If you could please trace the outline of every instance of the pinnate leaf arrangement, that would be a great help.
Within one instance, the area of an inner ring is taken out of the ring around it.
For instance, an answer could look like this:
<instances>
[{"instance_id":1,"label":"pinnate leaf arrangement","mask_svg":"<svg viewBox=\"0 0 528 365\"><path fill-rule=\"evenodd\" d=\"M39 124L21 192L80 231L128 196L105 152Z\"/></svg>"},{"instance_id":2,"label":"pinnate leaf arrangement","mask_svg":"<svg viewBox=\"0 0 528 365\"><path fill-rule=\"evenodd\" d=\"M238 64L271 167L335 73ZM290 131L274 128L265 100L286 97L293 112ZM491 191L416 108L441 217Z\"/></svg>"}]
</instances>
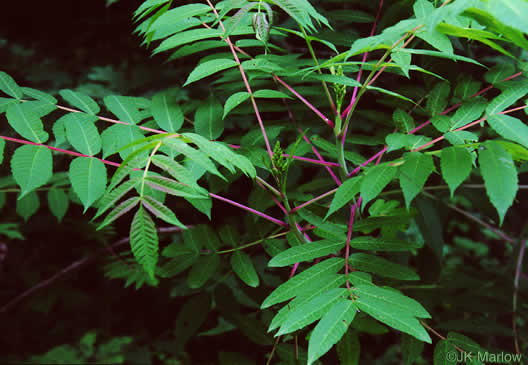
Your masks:
<instances>
[{"instance_id":1,"label":"pinnate leaf arrangement","mask_svg":"<svg viewBox=\"0 0 528 365\"><path fill-rule=\"evenodd\" d=\"M457 286L455 244L442 239L454 227L444 226L443 212L460 215L470 224L520 251L520 263L526 242L518 231L519 239L511 238L500 230L510 229L508 212L518 201L528 158L527 94L528 6L525 0L477 0L393 2L336 1L280 0L197 2L183 5L167 0L146 0L135 12L136 31L155 55L163 52L171 63L183 59L192 65L181 88L199 90L190 103L166 90L147 97L112 95L99 100L76 90L61 90L57 96L19 85L9 74L0 71L0 110L14 133L0 137L0 160L10 164L10 174L2 178L1 188L17 192L17 212L26 221L35 213L45 195L51 212L60 221L74 202L102 228L123 221L130 225L130 250L135 271L110 265L106 273L129 284L156 286L160 280L180 280L213 296L223 281L238 298L250 287L260 293L241 302L254 314L224 316L244 329L260 321L260 344L268 347L268 364L295 358L299 363L323 364L336 353L341 364L358 364L360 353L359 334L377 335L399 331L403 363L410 364L422 355L423 345L435 342L434 363L444 364L451 350L461 354L485 350L462 334L468 326L452 322L435 306L446 290ZM214 224L227 204L241 210L244 219L220 226ZM67 171L54 170L53 161L59 153L72 158ZM231 186L247 186L248 195L237 201L227 197ZM184 212L192 208L202 214L204 224L190 225ZM183 230L168 240L158 229L166 224ZM43 123L56 110L65 113L51 124ZM519 352L519 333L506 327ZM522 310L526 322L527 307L514 308L513 323ZM461 280L459 289L477 290L474 285ZM480 210L468 201L477 190ZM488 57L475 58L474 48L486 50ZM517 284L521 263L515 271L506 271ZM7 156L6 142L20 145ZM486 298L500 279L492 278ZM460 242L477 245L469 236ZM210 300L204 311L213 310ZM107 111L116 117L102 117Z\"/></svg>"}]
</instances>

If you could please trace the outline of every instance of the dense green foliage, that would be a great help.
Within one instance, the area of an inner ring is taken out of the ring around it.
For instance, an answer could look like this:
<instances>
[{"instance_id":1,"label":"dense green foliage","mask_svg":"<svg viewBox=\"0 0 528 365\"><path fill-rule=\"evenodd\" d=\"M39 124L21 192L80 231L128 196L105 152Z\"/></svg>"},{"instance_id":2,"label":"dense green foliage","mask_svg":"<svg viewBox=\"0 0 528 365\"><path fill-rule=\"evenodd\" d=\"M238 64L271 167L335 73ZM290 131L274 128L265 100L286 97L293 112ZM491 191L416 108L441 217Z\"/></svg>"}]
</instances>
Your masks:
<instances>
[{"instance_id":1,"label":"dense green foliage","mask_svg":"<svg viewBox=\"0 0 528 365\"><path fill-rule=\"evenodd\" d=\"M9 353L11 360L44 363L122 362L182 364L207 363L238 364L485 363L502 354L517 363L527 348L526 265L522 262L528 237L523 204L528 155L528 81L523 73L528 72L528 3L524 0L384 1L233 0L183 3L166 0L145 0L133 15L136 31L154 55L161 54L177 65L182 83L160 90L154 87L137 96L119 96L119 85L128 91L126 80L114 81L117 70L95 69L92 80L110 80L108 88L50 88L46 91L22 86L8 73L0 71L0 112L10 126L0 138L0 158L6 175L0 179L0 207L16 204L16 212L29 226L42 203L60 223L77 204L97 228L87 230L98 242L97 249L114 253L103 267L105 276L140 290L152 290L166 296L164 307L156 309L157 299L143 305L155 311L167 310L169 302L177 298L179 313L162 335L106 333L96 328L41 355ZM239 330L258 350L217 346L199 338L224 338ZM13 216L0 222L0 234L13 246L23 237ZM2 313L12 310L20 299L6 294ZM128 230L127 237L109 245L109 236ZM198 354L192 342L219 356Z\"/></svg>"}]
</instances>

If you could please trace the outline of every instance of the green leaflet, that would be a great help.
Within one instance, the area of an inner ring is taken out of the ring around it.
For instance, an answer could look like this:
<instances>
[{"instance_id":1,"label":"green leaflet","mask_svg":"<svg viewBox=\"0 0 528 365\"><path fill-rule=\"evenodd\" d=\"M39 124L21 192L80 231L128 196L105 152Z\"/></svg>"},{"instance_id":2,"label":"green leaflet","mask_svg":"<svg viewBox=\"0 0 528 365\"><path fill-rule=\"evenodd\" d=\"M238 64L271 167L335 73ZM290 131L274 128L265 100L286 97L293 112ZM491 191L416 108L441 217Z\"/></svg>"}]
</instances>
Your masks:
<instances>
[{"instance_id":1,"label":"green leaflet","mask_svg":"<svg viewBox=\"0 0 528 365\"><path fill-rule=\"evenodd\" d=\"M179 251L173 250L172 254L176 257L163 265L159 269L159 275L163 277L169 278L179 274L187 269L198 259L199 253L193 251L187 248L181 247Z\"/></svg>"},{"instance_id":2,"label":"green leaflet","mask_svg":"<svg viewBox=\"0 0 528 365\"><path fill-rule=\"evenodd\" d=\"M161 28L170 26L176 24L185 19L204 14L212 10L208 5L200 3L195 4L189 4L177 7L170 10L166 12L156 19L151 25L149 30L154 32Z\"/></svg>"},{"instance_id":3,"label":"green leaflet","mask_svg":"<svg viewBox=\"0 0 528 365\"><path fill-rule=\"evenodd\" d=\"M361 177L353 177L344 181L338 188L333 198L328 211L324 219L325 220L333 213L342 207L350 201L359 193L360 187Z\"/></svg>"},{"instance_id":4,"label":"green leaflet","mask_svg":"<svg viewBox=\"0 0 528 365\"><path fill-rule=\"evenodd\" d=\"M95 114L99 113L100 109L98 104L90 97L82 93L67 89L59 90L59 94L69 103L73 106L89 114L95 115Z\"/></svg>"},{"instance_id":5,"label":"green leaflet","mask_svg":"<svg viewBox=\"0 0 528 365\"><path fill-rule=\"evenodd\" d=\"M399 132L402 133L406 134L410 132L415 126L414 120L412 116L403 110L398 108L394 111L392 116L396 126L397 127Z\"/></svg>"},{"instance_id":6,"label":"green leaflet","mask_svg":"<svg viewBox=\"0 0 528 365\"><path fill-rule=\"evenodd\" d=\"M142 197L142 205L153 214L157 217L172 225L177 226L182 228L186 228L186 226L180 222L174 213L167 207L162 203L154 198L146 195Z\"/></svg>"},{"instance_id":7,"label":"green leaflet","mask_svg":"<svg viewBox=\"0 0 528 365\"><path fill-rule=\"evenodd\" d=\"M23 196L24 197L19 196L16 203L16 210L17 214L23 218L26 223L31 216L35 214L38 210L40 206L40 201L38 195L36 191L32 191L27 194Z\"/></svg>"},{"instance_id":8,"label":"green leaflet","mask_svg":"<svg viewBox=\"0 0 528 365\"><path fill-rule=\"evenodd\" d=\"M488 117L487 122L498 134L507 139L517 142L525 147L528 147L528 126L519 119L508 115L496 114Z\"/></svg>"},{"instance_id":9,"label":"green leaflet","mask_svg":"<svg viewBox=\"0 0 528 365\"><path fill-rule=\"evenodd\" d=\"M188 43L192 43L196 41L205 39L209 38L220 37L222 36L222 31L215 29L195 29L179 33L165 40L152 52L155 54L169 50Z\"/></svg>"},{"instance_id":10,"label":"green leaflet","mask_svg":"<svg viewBox=\"0 0 528 365\"><path fill-rule=\"evenodd\" d=\"M98 199L102 196L105 190L107 179L105 166L101 161L95 158L83 157L77 157L70 163L69 176L73 189L83 204L84 206L84 212Z\"/></svg>"},{"instance_id":11,"label":"green leaflet","mask_svg":"<svg viewBox=\"0 0 528 365\"><path fill-rule=\"evenodd\" d=\"M20 102L16 100L16 99L0 97L0 113L2 113L6 111L10 105L15 104Z\"/></svg>"},{"instance_id":12,"label":"green leaflet","mask_svg":"<svg viewBox=\"0 0 528 365\"><path fill-rule=\"evenodd\" d=\"M449 147L442 150L441 159L441 169L444 180L447 182L452 198L456 189L461 183L467 179L472 169L472 158L470 153L465 148Z\"/></svg>"},{"instance_id":13,"label":"green leaflet","mask_svg":"<svg viewBox=\"0 0 528 365\"><path fill-rule=\"evenodd\" d=\"M223 120L227 114L233 109L240 104L246 100L251 96L248 92L237 92L229 97L226 101L224 106L224 110L222 118Z\"/></svg>"},{"instance_id":14,"label":"green leaflet","mask_svg":"<svg viewBox=\"0 0 528 365\"><path fill-rule=\"evenodd\" d=\"M300 262L307 261L333 253L344 247L345 241L335 238L328 239L316 241L292 247L287 250L282 252L275 256L269 261L268 266L273 267L281 267L286 266Z\"/></svg>"},{"instance_id":15,"label":"green leaflet","mask_svg":"<svg viewBox=\"0 0 528 365\"><path fill-rule=\"evenodd\" d=\"M181 197L185 197L198 199L203 198L208 198L202 190L198 191L174 180L169 178L157 176L148 176L144 178L145 184L154 189L160 191L176 196Z\"/></svg>"},{"instance_id":16,"label":"green leaflet","mask_svg":"<svg viewBox=\"0 0 528 365\"><path fill-rule=\"evenodd\" d=\"M307 208L303 208L298 211L299 216L317 227L317 229L323 231L332 233L337 234L344 232L346 232L347 228L344 224L339 224L333 223L329 221L325 221L320 217L312 212Z\"/></svg>"},{"instance_id":17,"label":"green leaflet","mask_svg":"<svg viewBox=\"0 0 528 365\"><path fill-rule=\"evenodd\" d=\"M97 230L100 230L121 216L125 214L137 205L140 201L140 197L132 197L122 202L113 209L106 217L103 221L97 228Z\"/></svg>"},{"instance_id":18,"label":"green leaflet","mask_svg":"<svg viewBox=\"0 0 528 365\"><path fill-rule=\"evenodd\" d=\"M169 57L168 61L172 61L172 60L193 54L203 51L215 48L228 47L227 43L220 40L208 40L206 41L196 42L192 44L184 46L180 48Z\"/></svg>"},{"instance_id":19,"label":"green leaflet","mask_svg":"<svg viewBox=\"0 0 528 365\"><path fill-rule=\"evenodd\" d=\"M168 2L170 0L146 0L141 4L135 12L134 14L135 20L136 22L153 11L158 7Z\"/></svg>"},{"instance_id":20,"label":"green leaflet","mask_svg":"<svg viewBox=\"0 0 528 365\"><path fill-rule=\"evenodd\" d=\"M103 159L119 151L119 154L122 159L126 159L130 154L140 148L142 146L132 146L123 150L123 147L138 140L143 138L143 134L139 130L138 126L130 125L117 124L109 127L104 130L101 135L103 152Z\"/></svg>"},{"instance_id":21,"label":"green leaflet","mask_svg":"<svg viewBox=\"0 0 528 365\"><path fill-rule=\"evenodd\" d=\"M38 100L30 100L32 101L27 101L23 103L24 107L25 107L31 110L37 114L39 118L41 118L47 115L53 111L57 109L56 105L50 103L46 101Z\"/></svg>"},{"instance_id":22,"label":"green leaflet","mask_svg":"<svg viewBox=\"0 0 528 365\"><path fill-rule=\"evenodd\" d=\"M309 365L330 350L333 345L337 343L346 332L354 319L357 312L357 308L353 301L346 299L342 299L333 305L316 326L310 337L308 348L308 363Z\"/></svg>"},{"instance_id":23,"label":"green leaflet","mask_svg":"<svg viewBox=\"0 0 528 365\"><path fill-rule=\"evenodd\" d=\"M179 138L172 138L164 140L164 144L174 150L175 152L184 154L187 158L195 163L207 171L225 180L226 180L224 176L219 172L214 164L204 152L195 149L189 146L183 141Z\"/></svg>"},{"instance_id":24,"label":"green leaflet","mask_svg":"<svg viewBox=\"0 0 528 365\"><path fill-rule=\"evenodd\" d=\"M56 104L59 102L56 98L49 94L39 90L27 87L22 87L21 89L25 95L37 100L44 101L50 104Z\"/></svg>"},{"instance_id":25,"label":"green leaflet","mask_svg":"<svg viewBox=\"0 0 528 365\"><path fill-rule=\"evenodd\" d=\"M474 95L479 91L482 82L474 81L470 78L465 78L458 83L454 91L454 97L464 100L469 98ZM475 99L469 99L468 102ZM477 97L477 101L481 99ZM463 105L464 106L465 102Z\"/></svg>"},{"instance_id":26,"label":"green leaflet","mask_svg":"<svg viewBox=\"0 0 528 365\"><path fill-rule=\"evenodd\" d=\"M188 275L187 282L190 288L196 289L202 287L213 275L216 271L218 267L220 260L219 255L215 254L210 255L201 256L193 263Z\"/></svg>"},{"instance_id":27,"label":"green leaflet","mask_svg":"<svg viewBox=\"0 0 528 365\"><path fill-rule=\"evenodd\" d=\"M57 218L58 222L61 222L68 209L69 204L69 200L66 194L63 189L53 188L49 190L47 195L48 205L53 215Z\"/></svg>"},{"instance_id":28,"label":"green leaflet","mask_svg":"<svg viewBox=\"0 0 528 365\"><path fill-rule=\"evenodd\" d=\"M420 318L432 318L425 308L420 303L409 297L408 297L393 289L389 289L371 285L357 285L353 290L354 294L363 299L370 298L375 298L378 300L388 302L393 308L394 312L401 313L405 313L412 316Z\"/></svg>"},{"instance_id":29,"label":"green leaflet","mask_svg":"<svg viewBox=\"0 0 528 365\"><path fill-rule=\"evenodd\" d=\"M116 204L118 200L135 187L139 184L140 180L139 177L135 179L131 179L125 182L118 187L112 190L107 192L100 201L98 205L98 210L96 214L93 219L97 218L107 210Z\"/></svg>"},{"instance_id":30,"label":"green leaflet","mask_svg":"<svg viewBox=\"0 0 528 365\"><path fill-rule=\"evenodd\" d=\"M154 155L151 159L152 163L170 174L176 180L192 187L199 190L200 188L197 183L195 178L189 170L177 162L170 158L166 156L162 155Z\"/></svg>"},{"instance_id":31,"label":"green leaflet","mask_svg":"<svg viewBox=\"0 0 528 365\"><path fill-rule=\"evenodd\" d=\"M205 153L233 173L235 173L233 166L235 166L241 170L247 176L253 179L256 177L256 170L250 160L245 157L234 152L229 148L218 142L209 141L201 135L190 133L183 133L182 135L190 140L199 147L200 151Z\"/></svg>"},{"instance_id":32,"label":"green leaflet","mask_svg":"<svg viewBox=\"0 0 528 365\"><path fill-rule=\"evenodd\" d=\"M406 266L393 263L383 258L364 253L354 253L349 256L349 264L354 268L358 270L374 273L380 276L402 280L419 280L419 276L412 270Z\"/></svg>"},{"instance_id":33,"label":"green leaflet","mask_svg":"<svg viewBox=\"0 0 528 365\"><path fill-rule=\"evenodd\" d=\"M452 122L450 117L446 115L438 115L431 118L431 123L439 132L444 133L448 131L451 128Z\"/></svg>"},{"instance_id":34,"label":"green leaflet","mask_svg":"<svg viewBox=\"0 0 528 365\"><path fill-rule=\"evenodd\" d=\"M478 29L468 28L459 27L451 24L442 23L437 26L437 30L445 35L449 35L459 37L464 37L469 39L473 39L479 41L500 52L508 56L513 57L513 55L497 43L489 39L499 38L495 34L490 32Z\"/></svg>"},{"instance_id":35,"label":"green leaflet","mask_svg":"<svg viewBox=\"0 0 528 365\"><path fill-rule=\"evenodd\" d=\"M31 105L20 104L12 104L7 108L6 115L9 123L13 129L23 137L35 143L45 143L49 137L48 133L44 131L44 128L39 116L35 111L31 109Z\"/></svg>"},{"instance_id":36,"label":"green leaflet","mask_svg":"<svg viewBox=\"0 0 528 365\"><path fill-rule=\"evenodd\" d=\"M388 147L387 151L390 152L401 148L405 148L411 150L418 148L432 140L430 137L420 135L397 133L392 133L387 135L385 140Z\"/></svg>"},{"instance_id":37,"label":"green leaflet","mask_svg":"<svg viewBox=\"0 0 528 365\"><path fill-rule=\"evenodd\" d=\"M400 186L402 189L407 208L409 209L411 202L422 189L429 176L434 171L434 163L431 155L423 154L419 152L412 152L404 154L405 163L400 167Z\"/></svg>"},{"instance_id":38,"label":"green leaflet","mask_svg":"<svg viewBox=\"0 0 528 365\"><path fill-rule=\"evenodd\" d=\"M344 259L340 258L330 258L315 265L290 279L275 289L263 302L260 309L266 308L289 299L298 295L309 286L311 281L319 276L331 273L335 273L343 267L344 263Z\"/></svg>"},{"instance_id":39,"label":"green leaflet","mask_svg":"<svg viewBox=\"0 0 528 365\"><path fill-rule=\"evenodd\" d=\"M524 33L528 33L528 26L526 23L526 15L528 12L528 4L522 0L497 0L495 1L486 3L488 12L491 14L501 22Z\"/></svg>"},{"instance_id":40,"label":"green leaflet","mask_svg":"<svg viewBox=\"0 0 528 365\"><path fill-rule=\"evenodd\" d=\"M224 130L224 125L222 115L222 106L211 94L208 99L199 105L195 113L194 128L196 133L210 140L218 139Z\"/></svg>"},{"instance_id":41,"label":"green leaflet","mask_svg":"<svg viewBox=\"0 0 528 365\"><path fill-rule=\"evenodd\" d=\"M409 71L411 64L411 60L412 56L410 53L404 52L400 52L400 49L396 49L391 52L391 57L395 64L399 66L406 77L409 78Z\"/></svg>"},{"instance_id":42,"label":"green leaflet","mask_svg":"<svg viewBox=\"0 0 528 365\"><path fill-rule=\"evenodd\" d=\"M396 239L392 239L378 238L366 236L363 236L354 238L350 242L350 246L357 249L377 251L403 251L417 249L421 247L419 243L400 240Z\"/></svg>"},{"instance_id":43,"label":"green leaflet","mask_svg":"<svg viewBox=\"0 0 528 365\"><path fill-rule=\"evenodd\" d=\"M429 314L418 302L395 291L390 289L386 289L371 285L363 286L359 285L352 290L357 297L354 303L363 311L367 313L376 319L394 328L411 335L424 342L431 343L431 339L426 331L415 317L422 318L430 318Z\"/></svg>"},{"instance_id":44,"label":"green leaflet","mask_svg":"<svg viewBox=\"0 0 528 365\"><path fill-rule=\"evenodd\" d=\"M19 100L22 98L23 94L22 90L16 83L13 78L6 73L2 71L0 71L0 90L4 92L4 93L13 97Z\"/></svg>"},{"instance_id":45,"label":"green leaflet","mask_svg":"<svg viewBox=\"0 0 528 365\"><path fill-rule=\"evenodd\" d=\"M448 102L448 98L450 91L450 87L448 82L440 82L433 88L429 94L426 105L426 109L430 114L431 116L435 116L440 114L446 107Z\"/></svg>"},{"instance_id":46,"label":"green leaflet","mask_svg":"<svg viewBox=\"0 0 528 365\"><path fill-rule=\"evenodd\" d=\"M44 146L24 145L16 149L11 160L11 169L14 179L21 189L21 193L18 198L19 199L23 198L26 194L35 189L46 184L52 175L52 155L50 150Z\"/></svg>"},{"instance_id":47,"label":"green leaflet","mask_svg":"<svg viewBox=\"0 0 528 365\"><path fill-rule=\"evenodd\" d=\"M281 326L284 321L288 318L290 313L296 308L305 304L331 290L338 288L346 282L345 276L332 273L327 273L313 279L310 286L306 286L302 292L301 290L293 300L289 302L279 310L273 319L268 329L268 333Z\"/></svg>"},{"instance_id":48,"label":"green leaflet","mask_svg":"<svg viewBox=\"0 0 528 365\"><path fill-rule=\"evenodd\" d=\"M511 76L515 73L515 66L509 63L501 63L489 69L484 75L484 79L491 84L499 86L507 78ZM511 84L507 84L508 87L511 87ZM496 20L492 17L493 21Z\"/></svg>"},{"instance_id":49,"label":"green leaflet","mask_svg":"<svg viewBox=\"0 0 528 365\"><path fill-rule=\"evenodd\" d=\"M369 169L366 174L363 178L361 182L360 188L360 192L363 199L362 202L362 210L366 205L366 204L377 196L392 180L396 176L397 170L396 168L387 164L380 164Z\"/></svg>"},{"instance_id":50,"label":"green leaflet","mask_svg":"<svg viewBox=\"0 0 528 365\"><path fill-rule=\"evenodd\" d=\"M138 262L152 279L154 278L155 267L158 259L158 237L154 223L146 211L140 206L133 219L130 230L130 246L135 257Z\"/></svg>"},{"instance_id":51,"label":"green leaflet","mask_svg":"<svg viewBox=\"0 0 528 365\"><path fill-rule=\"evenodd\" d=\"M305 327L306 326L316 321L328 312L335 302L347 296L347 289L343 288L334 288L325 293L324 293L301 305L297 306L292 310L288 314L282 323L280 328L274 337L283 335Z\"/></svg>"},{"instance_id":52,"label":"green leaflet","mask_svg":"<svg viewBox=\"0 0 528 365\"><path fill-rule=\"evenodd\" d=\"M275 90L265 89L261 89L259 90L258 90L253 94L255 98L279 98L290 99L292 98L288 95L282 92Z\"/></svg>"},{"instance_id":53,"label":"green leaflet","mask_svg":"<svg viewBox=\"0 0 528 365\"><path fill-rule=\"evenodd\" d=\"M246 18L249 11L258 4L252 2L248 2L242 7L232 16L228 20L224 22L225 31L222 37L224 39L230 36L230 35L236 28L241 21Z\"/></svg>"},{"instance_id":54,"label":"green leaflet","mask_svg":"<svg viewBox=\"0 0 528 365\"><path fill-rule=\"evenodd\" d=\"M259 278L257 273L251 260L248 255L243 252L239 250L232 255L230 260L233 270L239 277L243 282L252 287L259 287Z\"/></svg>"},{"instance_id":55,"label":"green leaflet","mask_svg":"<svg viewBox=\"0 0 528 365\"><path fill-rule=\"evenodd\" d=\"M480 170L486 187L486 191L491 202L497 210L499 215L501 226L508 208L512 205L518 189L518 182L517 171L510 153L506 151L502 145L493 141L487 141L484 145L485 149L480 150L478 161L480 166Z\"/></svg>"},{"instance_id":56,"label":"green leaflet","mask_svg":"<svg viewBox=\"0 0 528 365\"><path fill-rule=\"evenodd\" d=\"M413 9L417 19L427 25L416 31L417 36L442 52L448 54L453 54L453 49L450 41L448 37L438 31L435 27L434 19L438 19L438 13L441 9L436 9L432 4L425 0L417 0L414 4ZM432 26L428 24L433 23Z\"/></svg>"},{"instance_id":57,"label":"green leaflet","mask_svg":"<svg viewBox=\"0 0 528 365\"><path fill-rule=\"evenodd\" d=\"M413 100L403 95L390 90L384 89L379 87L371 86L367 86L366 89L369 90L375 91L404 100L410 102L414 104L416 104Z\"/></svg>"},{"instance_id":58,"label":"green leaflet","mask_svg":"<svg viewBox=\"0 0 528 365\"><path fill-rule=\"evenodd\" d=\"M404 48L400 48L398 52L405 53L432 56L432 57L445 58L450 59L454 61L458 61L458 60L466 62L475 64L480 66L485 67L485 66L475 60L471 58L457 55L453 53L450 54L448 53L431 50L419 49ZM443 78L435 74L431 73L430 74L436 77ZM424 72L429 73L429 72L420 68L420 71ZM411 70L415 67L412 64L410 68Z\"/></svg>"},{"instance_id":59,"label":"green leaflet","mask_svg":"<svg viewBox=\"0 0 528 365\"><path fill-rule=\"evenodd\" d=\"M186 86L191 83L199 80L206 77L223 70L237 66L237 62L231 59L216 59L207 61L200 64L190 73L186 81L183 86Z\"/></svg>"},{"instance_id":60,"label":"green leaflet","mask_svg":"<svg viewBox=\"0 0 528 365\"><path fill-rule=\"evenodd\" d=\"M477 353L480 352L484 352L484 349L473 340L461 334L454 332L448 332L447 337L447 341L461 348L467 352Z\"/></svg>"},{"instance_id":61,"label":"green leaflet","mask_svg":"<svg viewBox=\"0 0 528 365\"><path fill-rule=\"evenodd\" d=\"M111 96L106 96L103 100L105 104L109 111L113 113L120 121L135 125L139 123L142 119L141 115L138 110L135 103L128 97L124 96L110 95Z\"/></svg>"},{"instance_id":62,"label":"green leaflet","mask_svg":"<svg viewBox=\"0 0 528 365\"><path fill-rule=\"evenodd\" d=\"M184 116L179 105L176 102L168 93L159 93L153 96L151 108L153 116L157 124L165 131L175 133L183 126Z\"/></svg>"},{"instance_id":63,"label":"green leaflet","mask_svg":"<svg viewBox=\"0 0 528 365\"><path fill-rule=\"evenodd\" d=\"M101 137L94 123L98 118L94 115L79 113L70 113L61 117L57 122L60 123L64 123L67 139L75 149L84 154L90 156L94 156L100 152L102 145Z\"/></svg>"},{"instance_id":64,"label":"green leaflet","mask_svg":"<svg viewBox=\"0 0 528 365\"><path fill-rule=\"evenodd\" d=\"M264 140L262 134L260 130L253 129L241 138L241 146L248 147L260 145L264 145ZM266 133L271 144L275 140L285 126L281 125L272 126L266 127Z\"/></svg>"},{"instance_id":65,"label":"green leaflet","mask_svg":"<svg viewBox=\"0 0 528 365\"><path fill-rule=\"evenodd\" d=\"M480 118L487 105L486 101L481 98L473 98L463 103L461 107L457 110L451 119L453 123L450 127L451 130L454 130L463 126Z\"/></svg>"},{"instance_id":66,"label":"green leaflet","mask_svg":"<svg viewBox=\"0 0 528 365\"><path fill-rule=\"evenodd\" d=\"M306 28L311 31L316 30L312 22L312 18L316 20L318 23L322 23L329 28L331 28L326 18L315 10L311 4L306 0L273 0L273 3L278 6L296 21L301 26Z\"/></svg>"},{"instance_id":67,"label":"green leaflet","mask_svg":"<svg viewBox=\"0 0 528 365\"><path fill-rule=\"evenodd\" d=\"M487 116L492 116L498 113L504 111L508 107L514 104L518 100L524 96L528 93L528 82L524 81L519 82L511 82L505 90L499 95L489 102L486 111Z\"/></svg>"},{"instance_id":68,"label":"green leaflet","mask_svg":"<svg viewBox=\"0 0 528 365\"><path fill-rule=\"evenodd\" d=\"M476 142L480 138L474 133L463 130L459 131L448 132L444 135L446 139L447 140L453 145L455 146L464 144L468 143L466 141Z\"/></svg>"}]
</instances>

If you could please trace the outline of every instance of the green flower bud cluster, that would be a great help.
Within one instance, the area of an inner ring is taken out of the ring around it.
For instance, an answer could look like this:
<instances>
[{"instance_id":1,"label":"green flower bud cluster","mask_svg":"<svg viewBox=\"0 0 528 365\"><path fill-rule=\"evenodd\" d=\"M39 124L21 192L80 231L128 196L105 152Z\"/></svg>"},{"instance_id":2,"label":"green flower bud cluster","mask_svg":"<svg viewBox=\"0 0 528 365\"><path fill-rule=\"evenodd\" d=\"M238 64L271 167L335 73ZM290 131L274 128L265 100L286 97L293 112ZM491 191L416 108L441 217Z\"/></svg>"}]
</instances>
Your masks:
<instances>
[{"instance_id":1,"label":"green flower bud cluster","mask_svg":"<svg viewBox=\"0 0 528 365\"><path fill-rule=\"evenodd\" d=\"M346 94L346 85L341 84L337 83L333 83L333 88L336 98L337 110L340 111L344 98ZM333 66L330 69L332 75L342 76L344 75L343 70L341 65L340 64L337 68L337 72Z\"/></svg>"},{"instance_id":2,"label":"green flower bud cluster","mask_svg":"<svg viewBox=\"0 0 528 365\"><path fill-rule=\"evenodd\" d=\"M274 168L275 169L276 169L279 174L281 174L286 171L287 167L287 161L284 157L282 148L280 147L280 143L281 142L277 141L274 148L273 153L272 160Z\"/></svg>"}]
</instances>

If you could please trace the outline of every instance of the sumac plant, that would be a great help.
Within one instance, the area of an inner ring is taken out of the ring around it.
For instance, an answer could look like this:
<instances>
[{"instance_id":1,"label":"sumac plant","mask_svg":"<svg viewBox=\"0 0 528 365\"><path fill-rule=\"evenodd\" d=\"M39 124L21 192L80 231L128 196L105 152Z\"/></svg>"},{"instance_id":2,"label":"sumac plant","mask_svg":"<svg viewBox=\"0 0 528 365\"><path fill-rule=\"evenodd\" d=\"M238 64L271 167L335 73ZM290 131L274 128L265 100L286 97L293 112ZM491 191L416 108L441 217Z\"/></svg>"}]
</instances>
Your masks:
<instances>
[{"instance_id":1,"label":"sumac plant","mask_svg":"<svg viewBox=\"0 0 528 365\"><path fill-rule=\"evenodd\" d=\"M11 174L1 179L2 203L9 192L16 192L16 210L27 221L43 199L60 222L71 203L80 204L99 228L122 223L129 225L129 256L116 257L105 267L106 275L140 287L169 280L188 301L182 312L193 324L188 337L216 326L202 321L213 310L221 321L213 332L218 336L237 328L264 349L255 359L258 363L415 363L493 362L493 356L520 356L525 347L527 312L523 263L527 225L520 180L527 169L528 151L527 96L528 4L525 0L383 1L234 0L185 3L162 0L145 0L135 13L136 31L155 55L162 53L186 75L184 84L140 96L109 95L99 101L77 90L63 89L56 95L20 85L5 72L0 73L0 110L14 132L0 138L1 157L7 143L17 147L6 152ZM52 167L58 154L71 160L64 172ZM167 225L182 228L171 235L164 233ZM360 353L362 341L371 341L369 351ZM64 114L51 122L48 114L58 110Z\"/></svg>"}]
</instances>

